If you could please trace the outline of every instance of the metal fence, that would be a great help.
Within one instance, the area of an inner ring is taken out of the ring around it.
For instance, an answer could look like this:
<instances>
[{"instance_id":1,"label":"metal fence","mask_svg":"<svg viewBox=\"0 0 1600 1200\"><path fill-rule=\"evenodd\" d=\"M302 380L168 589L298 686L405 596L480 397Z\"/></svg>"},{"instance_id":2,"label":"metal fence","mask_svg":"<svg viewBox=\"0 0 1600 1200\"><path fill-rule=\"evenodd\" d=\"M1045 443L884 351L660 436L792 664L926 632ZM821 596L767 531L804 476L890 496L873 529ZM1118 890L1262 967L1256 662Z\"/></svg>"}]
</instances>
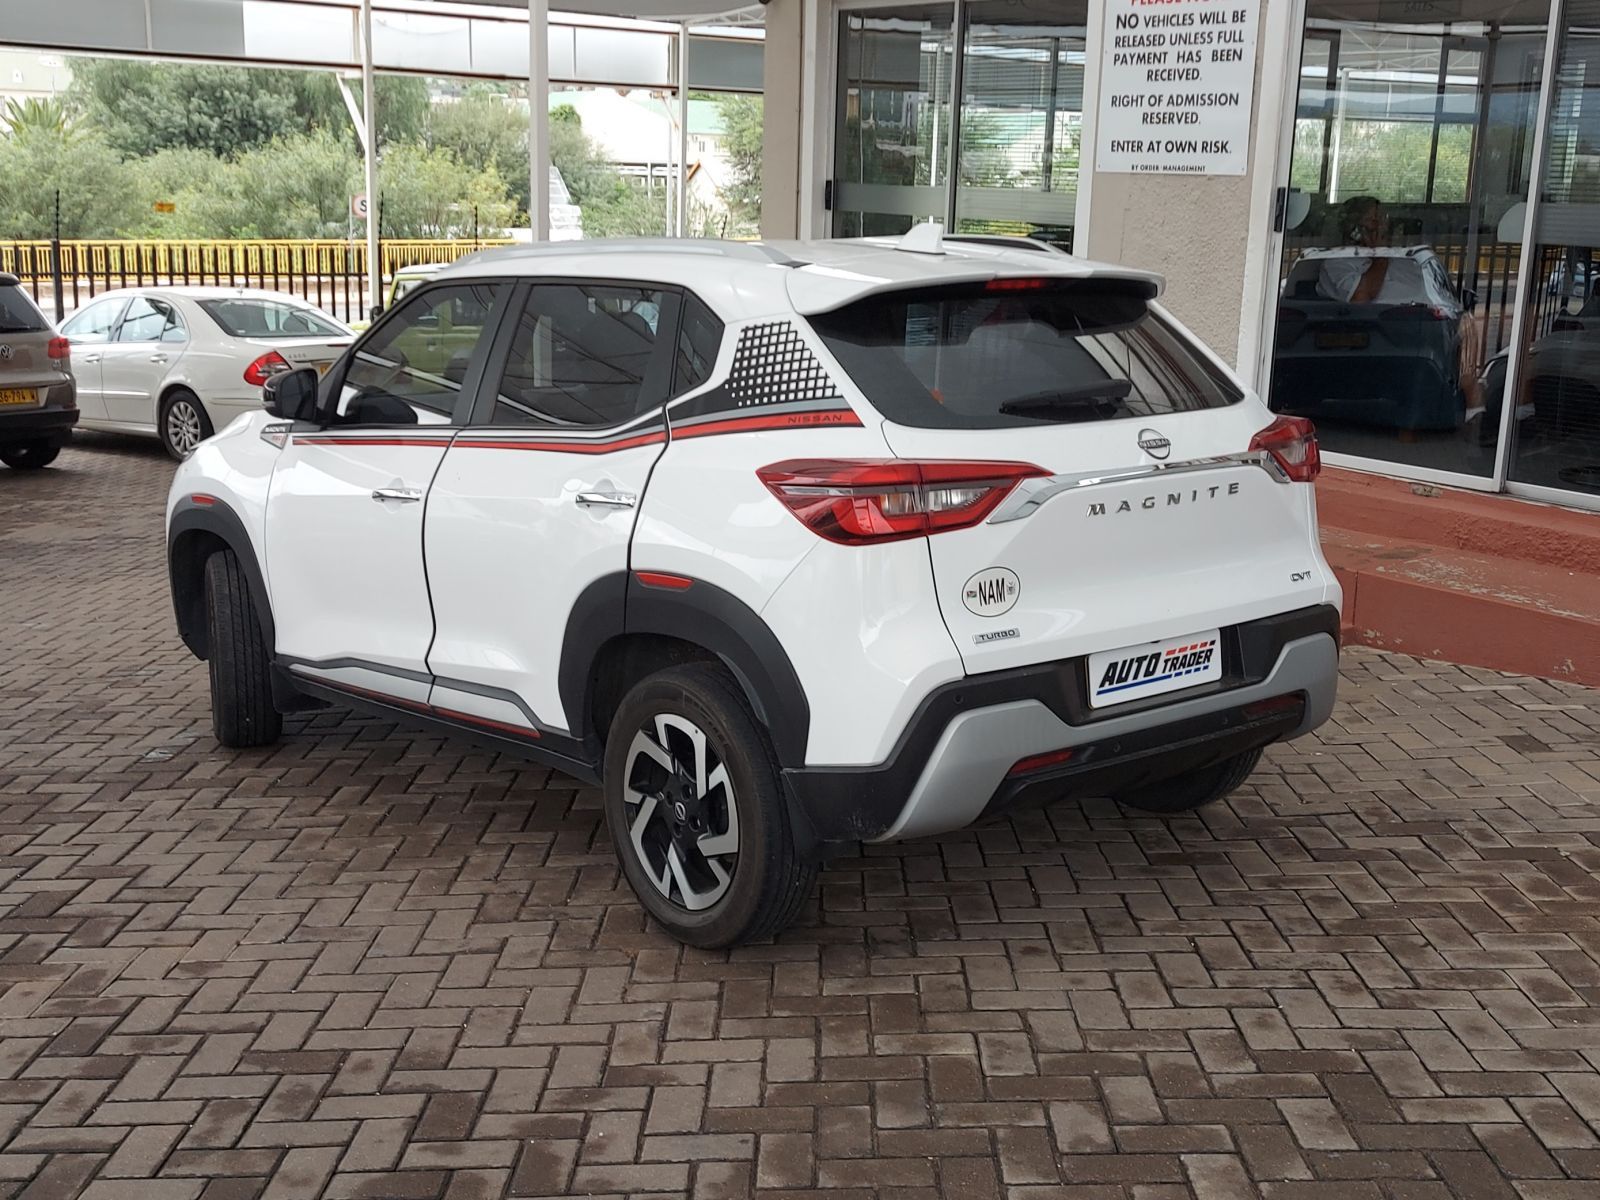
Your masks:
<instances>
[{"instance_id":1,"label":"metal fence","mask_svg":"<svg viewBox=\"0 0 1600 1200\"><path fill-rule=\"evenodd\" d=\"M367 250L365 243L334 240L239 240L217 241L115 240L0 241L0 271L14 273L40 306L60 319L102 292L121 287L199 285L260 288L297 295L346 322L366 318L369 302L366 286ZM500 240L386 240L380 244L380 264L385 278L404 266L450 262L487 246L510 244Z\"/></svg>"}]
</instances>

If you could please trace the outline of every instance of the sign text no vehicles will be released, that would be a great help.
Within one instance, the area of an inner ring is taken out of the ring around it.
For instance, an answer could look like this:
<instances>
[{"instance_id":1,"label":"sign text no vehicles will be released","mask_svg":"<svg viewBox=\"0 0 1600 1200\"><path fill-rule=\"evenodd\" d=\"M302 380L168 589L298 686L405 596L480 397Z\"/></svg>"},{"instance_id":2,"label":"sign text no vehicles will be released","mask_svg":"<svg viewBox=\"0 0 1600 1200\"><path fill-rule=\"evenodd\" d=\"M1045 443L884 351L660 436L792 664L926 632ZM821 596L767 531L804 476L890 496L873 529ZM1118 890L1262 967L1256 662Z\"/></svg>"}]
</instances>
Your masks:
<instances>
[{"instance_id":1,"label":"sign text no vehicles will be released","mask_svg":"<svg viewBox=\"0 0 1600 1200\"><path fill-rule=\"evenodd\" d=\"M1254 0L1109 0L1102 61L1096 166L1102 172L1243 175L1248 163L1258 9Z\"/></svg>"}]
</instances>

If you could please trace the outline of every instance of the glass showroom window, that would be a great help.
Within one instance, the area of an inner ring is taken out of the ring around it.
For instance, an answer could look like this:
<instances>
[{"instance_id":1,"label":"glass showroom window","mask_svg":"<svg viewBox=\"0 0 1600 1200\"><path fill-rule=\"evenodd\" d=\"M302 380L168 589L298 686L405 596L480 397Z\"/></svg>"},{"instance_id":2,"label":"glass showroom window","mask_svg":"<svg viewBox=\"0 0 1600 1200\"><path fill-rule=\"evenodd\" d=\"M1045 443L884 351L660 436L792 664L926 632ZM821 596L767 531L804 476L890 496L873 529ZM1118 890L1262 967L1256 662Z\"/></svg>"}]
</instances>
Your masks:
<instances>
[{"instance_id":1,"label":"glass showroom window","mask_svg":"<svg viewBox=\"0 0 1600 1200\"><path fill-rule=\"evenodd\" d=\"M1325 450L1412 474L1493 481L1503 405L1492 365L1513 339L1522 251L1520 221L1529 195L1548 28L1548 8L1525 0L1460 0L1441 21L1436 6L1418 6L1418 17L1399 5L1378 19L1370 2L1308 0L1290 159L1270 395L1275 410L1314 418Z\"/></svg>"}]
</instances>

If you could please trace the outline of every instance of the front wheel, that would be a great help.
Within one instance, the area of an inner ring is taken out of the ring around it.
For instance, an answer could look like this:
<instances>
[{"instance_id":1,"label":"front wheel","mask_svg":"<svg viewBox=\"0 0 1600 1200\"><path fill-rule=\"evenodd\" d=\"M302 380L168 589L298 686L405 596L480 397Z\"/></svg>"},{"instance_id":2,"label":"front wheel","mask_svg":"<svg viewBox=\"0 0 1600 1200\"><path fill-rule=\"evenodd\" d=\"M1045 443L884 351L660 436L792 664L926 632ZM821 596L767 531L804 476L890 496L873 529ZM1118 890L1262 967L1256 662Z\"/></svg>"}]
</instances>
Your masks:
<instances>
[{"instance_id":1,"label":"front wheel","mask_svg":"<svg viewBox=\"0 0 1600 1200\"><path fill-rule=\"evenodd\" d=\"M29 441L0 446L0 462L13 469L20 470L29 470L40 469L49 465L56 460L60 451L59 445L43 441Z\"/></svg>"},{"instance_id":2,"label":"front wheel","mask_svg":"<svg viewBox=\"0 0 1600 1200\"><path fill-rule=\"evenodd\" d=\"M1263 748L1257 748L1234 756L1212 766L1120 794L1114 798L1123 805L1156 814L1172 815L1191 811L1224 798L1243 784L1257 766L1262 756Z\"/></svg>"},{"instance_id":3,"label":"front wheel","mask_svg":"<svg viewBox=\"0 0 1600 1200\"><path fill-rule=\"evenodd\" d=\"M205 563L208 657L214 735L221 744L234 749L270 745L281 736L282 719L273 702L269 656L256 607L239 562L232 549L214 552Z\"/></svg>"},{"instance_id":4,"label":"front wheel","mask_svg":"<svg viewBox=\"0 0 1600 1200\"><path fill-rule=\"evenodd\" d=\"M197 396L187 390L177 389L170 393L162 403L158 425L161 442L171 457L181 461L201 442L211 436L214 431L210 420Z\"/></svg>"},{"instance_id":5,"label":"front wheel","mask_svg":"<svg viewBox=\"0 0 1600 1200\"><path fill-rule=\"evenodd\" d=\"M771 936L792 922L812 890L817 869L797 854L770 741L735 682L713 665L695 664L672 668L646 678L625 696L610 726L605 757L604 788L606 818L625 877L647 911L678 940L699 947L725 947Z\"/></svg>"}]
</instances>

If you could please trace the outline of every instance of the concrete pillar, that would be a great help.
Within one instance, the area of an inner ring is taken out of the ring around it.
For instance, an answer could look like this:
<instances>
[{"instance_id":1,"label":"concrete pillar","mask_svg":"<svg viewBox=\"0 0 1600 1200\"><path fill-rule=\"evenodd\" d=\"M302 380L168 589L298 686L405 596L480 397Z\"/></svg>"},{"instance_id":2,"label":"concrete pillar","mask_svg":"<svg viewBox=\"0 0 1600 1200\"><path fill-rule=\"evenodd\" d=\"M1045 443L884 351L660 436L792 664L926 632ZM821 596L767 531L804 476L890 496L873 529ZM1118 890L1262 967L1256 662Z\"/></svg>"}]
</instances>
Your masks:
<instances>
[{"instance_id":1,"label":"concrete pillar","mask_svg":"<svg viewBox=\"0 0 1600 1200\"><path fill-rule=\"evenodd\" d=\"M800 160L803 135L802 100L805 53L805 0L773 0L764 8L763 95L764 135L762 173L761 235L766 238L792 238L800 235Z\"/></svg>"}]
</instances>

